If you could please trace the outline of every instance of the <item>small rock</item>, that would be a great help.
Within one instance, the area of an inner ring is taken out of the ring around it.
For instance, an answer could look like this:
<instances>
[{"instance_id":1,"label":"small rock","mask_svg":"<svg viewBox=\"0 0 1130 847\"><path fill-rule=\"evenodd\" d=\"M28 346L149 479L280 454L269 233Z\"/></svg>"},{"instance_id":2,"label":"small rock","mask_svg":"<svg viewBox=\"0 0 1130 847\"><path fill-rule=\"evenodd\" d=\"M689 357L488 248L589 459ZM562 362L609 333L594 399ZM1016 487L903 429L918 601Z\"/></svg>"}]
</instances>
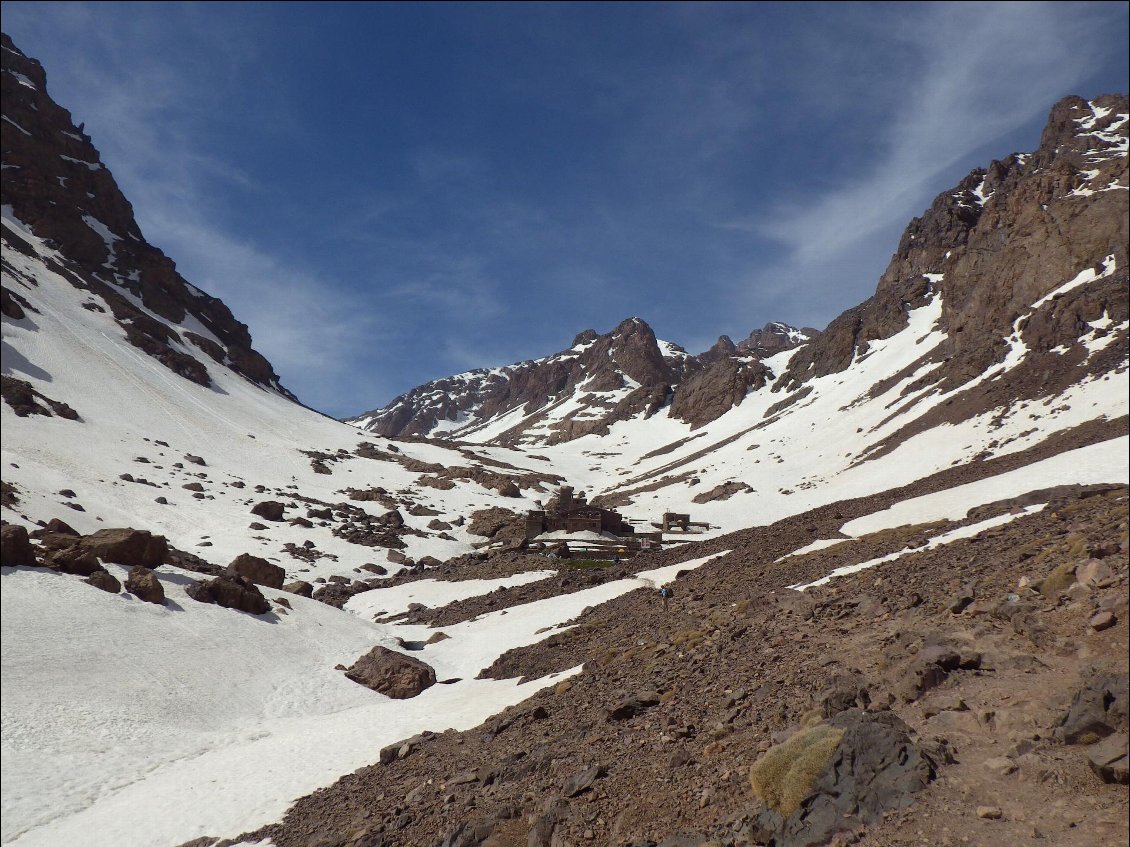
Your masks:
<instances>
[{"instance_id":1,"label":"small rock","mask_svg":"<svg viewBox=\"0 0 1130 847\"><path fill-rule=\"evenodd\" d=\"M579 772L566 781L563 787L563 794L567 797L574 797L589 789L596 780L606 775L607 771L601 765L594 765Z\"/></svg>"},{"instance_id":2,"label":"small rock","mask_svg":"<svg viewBox=\"0 0 1130 847\"><path fill-rule=\"evenodd\" d=\"M99 589L110 593L117 594L121 588L120 582L106 570L100 568L88 576L84 581L89 584Z\"/></svg>"},{"instance_id":3,"label":"small rock","mask_svg":"<svg viewBox=\"0 0 1130 847\"><path fill-rule=\"evenodd\" d=\"M977 806L976 813L978 818L990 820L1000 820L1003 816L1003 812L999 807L993 806Z\"/></svg>"},{"instance_id":4,"label":"small rock","mask_svg":"<svg viewBox=\"0 0 1130 847\"><path fill-rule=\"evenodd\" d=\"M989 759L984 762L984 766L1000 776L1006 776L1015 772L1018 769L1016 763L1007 757L995 757Z\"/></svg>"},{"instance_id":5,"label":"small rock","mask_svg":"<svg viewBox=\"0 0 1130 847\"><path fill-rule=\"evenodd\" d=\"M952 614L959 614L976 600L974 588L971 584L967 584L952 598L947 607Z\"/></svg>"},{"instance_id":6,"label":"small rock","mask_svg":"<svg viewBox=\"0 0 1130 847\"><path fill-rule=\"evenodd\" d=\"M283 585L282 590L296 595L306 597L312 597L313 591L313 585L309 582L300 580Z\"/></svg>"},{"instance_id":7,"label":"small rock","mask_svg":"<svg viewBox=\"0 0 1130 847\"><path fill-rule=\"evenodd\" d=\"M1088 626L1097 632L1105 630L1113 626L1117 623L1117 618L1111 611L1101 611L1094 615L1088 622Z\"/></svg>"}]
</instances>

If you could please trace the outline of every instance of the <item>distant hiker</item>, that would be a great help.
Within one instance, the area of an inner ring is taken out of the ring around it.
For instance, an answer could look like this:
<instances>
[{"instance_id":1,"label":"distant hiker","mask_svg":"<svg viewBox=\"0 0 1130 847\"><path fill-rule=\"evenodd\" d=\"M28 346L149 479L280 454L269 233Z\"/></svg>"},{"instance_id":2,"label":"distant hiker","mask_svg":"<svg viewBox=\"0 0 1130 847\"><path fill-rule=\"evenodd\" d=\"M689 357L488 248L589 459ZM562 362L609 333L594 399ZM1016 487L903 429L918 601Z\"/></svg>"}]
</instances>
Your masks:
<instances>
[{"instance_id":1,"label":"distant hiker","mask_svg":"<svg viewBox=\"0 0 1130 847\"><path fill-rule=\"evenodd\" d=\"M621 559L618 553L614 555L613 561L613 565L618 567L621 563Z\"/></svg>"},{"instance_id":2,"label":"distant hiker","mask_svg":"<svg viewBox=\"0 0 1130 847\"><path fill-rule=\"evenodd\" d=\"M669 612L669 605L670 599L673 595L673 590L669 587L665 585L658 591L663 601L664 610Z\"/></svg>"}]
</instances>

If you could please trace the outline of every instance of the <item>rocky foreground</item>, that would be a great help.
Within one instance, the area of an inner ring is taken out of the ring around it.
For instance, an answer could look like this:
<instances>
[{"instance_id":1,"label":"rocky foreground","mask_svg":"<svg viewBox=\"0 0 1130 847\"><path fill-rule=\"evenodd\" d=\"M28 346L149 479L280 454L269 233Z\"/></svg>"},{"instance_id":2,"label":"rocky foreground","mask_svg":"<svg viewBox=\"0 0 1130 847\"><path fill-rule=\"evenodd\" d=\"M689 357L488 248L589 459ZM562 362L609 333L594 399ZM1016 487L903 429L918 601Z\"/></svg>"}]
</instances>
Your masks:
<instances>
[{"instance_id":1,"label":"rocky foreground","mask_svg":"<svg viewBox=\"0 0 1130 847\"><path fill-rule=\"evenodd\" d=\"M468 732L417 736L373 754L375 763L296 803L283 821L242 839L270 838L277 847L390 847L394 845L714 845L1115 844L1127 839L1127 488L1120 487L1057 489L982 507L960 523L967 524L1046 502L1045 509L930 550L925 542L958 526L947 522L889 530L818 552L776 560L873 503L842 504L729 537L733 551L678 579L669 610L653 592L637 591L581 615L573 628L503 656L484 675L536 677L584 664L583 671ZM844 566L906 549L902 557L802 592L787 587ZM672 563L690 552L670 551L633 564L637 569Z\"/></svg>"}]
</instances>

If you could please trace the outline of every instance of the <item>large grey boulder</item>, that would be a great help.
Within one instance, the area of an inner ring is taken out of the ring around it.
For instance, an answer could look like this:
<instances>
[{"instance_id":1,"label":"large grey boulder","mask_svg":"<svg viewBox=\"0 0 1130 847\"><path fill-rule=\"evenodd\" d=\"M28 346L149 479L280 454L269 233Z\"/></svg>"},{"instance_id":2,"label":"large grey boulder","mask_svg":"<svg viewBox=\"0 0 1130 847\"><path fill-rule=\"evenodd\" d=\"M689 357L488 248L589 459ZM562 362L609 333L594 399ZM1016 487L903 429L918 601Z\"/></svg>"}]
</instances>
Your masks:
<instances>
[{"instance_id":1,"label":"large grey boulder","mask_svg":"<svg viewBox=\"0 0 1130 847\"><path fill-rule=\"evenodd\" d=\"M1081 686L1074 696L1071 706L1056 733L1066 744L1090 744L1119 732L1128 731L1128 705L1130 701L1130 674L1104 673L1092 670L1085 675Z\"/></svg>"}]
</instances>

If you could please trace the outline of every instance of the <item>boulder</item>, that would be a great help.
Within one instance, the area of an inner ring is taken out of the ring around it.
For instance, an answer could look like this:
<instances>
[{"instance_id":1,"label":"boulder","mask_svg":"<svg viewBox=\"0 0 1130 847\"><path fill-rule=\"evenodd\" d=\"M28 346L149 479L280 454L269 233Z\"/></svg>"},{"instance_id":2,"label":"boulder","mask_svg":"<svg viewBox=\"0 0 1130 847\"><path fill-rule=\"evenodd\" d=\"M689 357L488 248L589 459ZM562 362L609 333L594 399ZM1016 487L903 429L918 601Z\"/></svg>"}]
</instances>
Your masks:
<instances>
[{"instance_id":1,"label":"boulder","mask_svg":"<svg viewBox=\"0 0 1130 847\"><path fill-rule=\"evenodd\" d=\"M236 575L221 575L210 580L194 582L185 588L189 597L199 602L215 604L227 608L231 608L253 614L264 614L270 610L270 605L254 583L244 577Z\"/></svg>"},{"instance_id":2,"label":"boulder","mask_svg":"<svg viewBox=\"0 0 1130 847\"><path fill-rule=\"evenodd\" d=\"M435 670L419 660L377 645L346 670L346 677L370 689L394 699L407 699L415 696L436 682Z\"/></svg>"},{"instance_id":3,"label":"boulder","mask_svg":"<svg viewBox=\"0 0 1130 847\"><path fill-rule=\"evenodd\" d=\"M70 539L71 543L66 546L55 547L46 555L48 566L60 572L84 576L90 576L102 568L100 561L94 554L75 543L75 539ZM45 542L50 538L59 538L59 536L50 536L44 538Z\"/></svg>"},{"instance_id":4,"label":"boulder","mask_svg":"<svg viewBox=\"0 0 1130 847\"><path fill-rule=\"evenodd\" d=\"M282 586L282 590L299 596L308 597L312 597L313 591L313 587L311 583L299 580L294 582L289 583Z\"/></svg>"},{"instance_id":5,"label":"boulder","mask_svg":"<svg viewBox=\"0 0 1130 847\"><path fill-rule=\"evenodd\" d=\"M143 601L158 604L164 604L165 597L162 585L152 570L142 566L135 566L130 569L125 582L126 590L133 594Z\"/></svg>"},{"instance_id":6,"label":"boulder","mask_svg":"<svg viewBox=\"0 0 1130 847\"><path fill-rule=\"evenodd\" d=\"M52 518L42 527L31 533L31 538L40 538L48 534L57 534L78 537L80 534L65 522L57 518Z\"/></svg>"},{"instance_id":7,"label":"boulder","mask_svg":"<svg viewBox=\"0 0 1130 847\"><path fill-rule=\"evenodd\" d=\"M251 508L251 513L266 520L273 521L283 521L285 507L283 503L276 501L269 500L258 503Z\"/></svg>"},{"instance_id":8,"label":"boulder","mask_svg":"<svg viewBox=\"0 0 1130 847\"><path fill-rule=\"evenodd\" d=\"M851 708L818 725L800 730L784 743L769 750L751 769L751 785L766 807L753 822L752 831L759 843L771 843L779 847L813 847L827 843L839 832L850 832L880 821L886 813L910 806L914 794L935 778L935 763L911 741L909 727L891 711L871 712Z\"/></svg>"},{"instance_id":9,"label":"boulder","mask_svg":"<svg viewBox=\"0 0 1130 847\"><path fill-rule=\"evenodd\" d=\"M99 567L83 581L101 590L111 593L117 594L121 589L121 584L115 577L103 568Z\"/></svg>"},{"instance_id":10,"label":"boulder","mask_svg":"<svg viewBox=\"0 0 1130 847\"><path fill-rule=\"evenodd\" d=\"M1128 773L1128 759L1130 752L1127 733L1123 732L1111 735L1087 748L1086 752L1088 763L1094 772L1106 783L1127 785L1130 781L1130 773Z\"/></svg>"},{"instance_id":11,"label":"boulder","mask_svg":"<svg viewBox=\"0 0 1130 847\"><path fill-rule=\"evenodd\" d=\"M0 527L0 561L5 566L37 566L34 548L31 544L26 528L19 525L7 524Z\"/></svg>"},{"instance_id":12,"label":"boulder","mask_svg":"<svg viewBox=\"0 0 1130 847\"><path fill-rule=\"evenodd\" d=\"M81 537L78 542L82 549L103 560L132 567L137 566L153 568L163 564L168 553L168 544L163 536L153 534L148 531L129 528L102 529L91 535Z\"/></svg>"},{"instance_id":13,"label":"boulder","mask_svg":"<svg viewBox=\"0 0 1130 847\"><path fill-rule=\"evenodd\" d=\"M259 557L245 553L238 556L228 565L227 573L245 577L258 585L262 585L273 588L282 588L285 580L285 570L281 567Z\"/></svg>"},{"instance_id":14,"label":"boulder","mask_svg":"<svg viewBox=\"0 0 1130 847\"><path fill-rule=\"evenodd\" d=\"M1102 673L1092 670L1086 675L1056 733L1066 744L1090 744L1119 732L1126 732L1128 727L1128 705L1130 701L1130 675Z\"/></svg>"},{"instance_id":15,"label":"boulder","mask_svg":"<svg viewBox=\"0 0 1130 847\"><path fill-rule=\"evenodd\" d=\"M606 712L607 721L617 721L629 719L660 703L659 693L652 691L644 691L625 697L615 706Z\"/></svg>"}]
</instances>

